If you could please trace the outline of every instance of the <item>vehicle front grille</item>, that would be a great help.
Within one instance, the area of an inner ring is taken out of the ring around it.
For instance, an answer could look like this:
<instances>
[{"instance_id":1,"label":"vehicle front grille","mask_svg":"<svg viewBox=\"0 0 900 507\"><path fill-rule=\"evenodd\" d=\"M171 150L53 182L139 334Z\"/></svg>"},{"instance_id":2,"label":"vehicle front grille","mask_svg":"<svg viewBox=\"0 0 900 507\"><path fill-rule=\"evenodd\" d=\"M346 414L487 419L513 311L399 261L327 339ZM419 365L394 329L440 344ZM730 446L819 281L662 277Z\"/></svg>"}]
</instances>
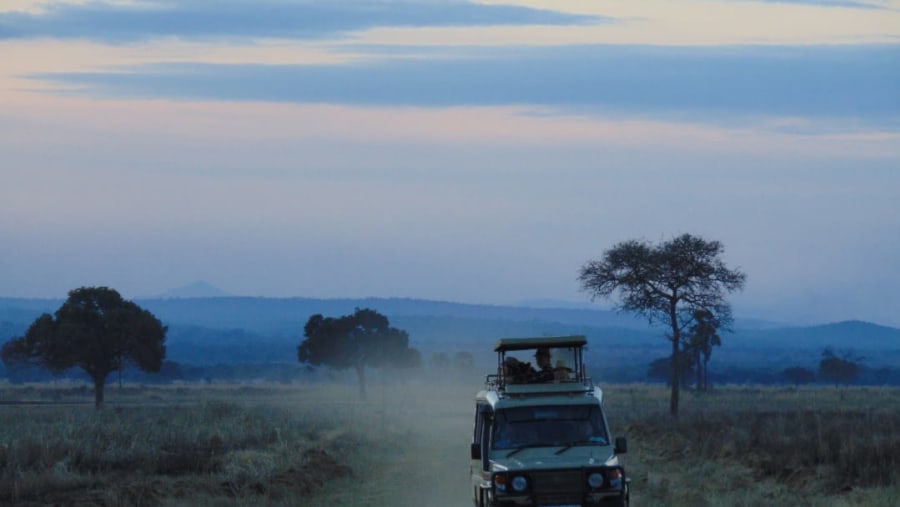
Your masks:
<instances>
[{"instance_id":1,"label":"vehicle front grille","mask_svg":"<svg viewBox=\"0 0 900 507\"><path fill-rule=\"evenodd\" d=\"M568 504L580 504L583 498L584 490L584 480L583 473L579 470L572 471L547 471L534 473L533 493L539 505Z\"/></svg>"}]
</instances>

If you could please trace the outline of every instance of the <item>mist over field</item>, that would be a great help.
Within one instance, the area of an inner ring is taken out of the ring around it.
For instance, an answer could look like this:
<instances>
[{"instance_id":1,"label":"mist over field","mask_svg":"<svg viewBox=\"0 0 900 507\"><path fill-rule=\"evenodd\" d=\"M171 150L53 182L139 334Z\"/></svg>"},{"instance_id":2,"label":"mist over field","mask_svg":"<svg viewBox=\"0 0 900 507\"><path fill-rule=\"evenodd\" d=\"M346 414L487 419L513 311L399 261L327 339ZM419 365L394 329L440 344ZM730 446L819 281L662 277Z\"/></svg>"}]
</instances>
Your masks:
<instances>
[{"instance_id":1,"label":"mist over field","mask_svg":"<svg viewBox=\"0 0 900 507\"><path fill-rule=\"evenodd\" d=\"M661 381L647 376L651 361L671 355L664 330L634 316L590 308L527 307L465 304L426 300L373 298L363 299L255 298L223 296L216 297L148 299L137 301L167 324L167 360L183 366L179 375L158 379L163 381L217 379L313 380L324 374L312 375L297 362L297 347L303 338L303 326L312 314L336 316L352 313L355 308L371 308L385 314L393 325L409 332L410 346L420 351L426 367L440 355L451 361L458 352L471 354L479 371L496 367L492 346L499 337L585 334L589 340L585 358L597 377L605 382L632 382ZM877 384L900 384L900 329L859 321L836 322L805 326L788 326L778 322L743 319L738 314L731 332L722 333L722 346L715 347L709 367L716 383L783 383L782 369L799 366L815 370L824 349L830 348L841 354L850 352L865 359L861 363L868 374L860 381ZM0 298L0 340L6 341L25 332L29 324L43 312L54 312L62 301L50 300Z\"/></svg>"}]
</instances>

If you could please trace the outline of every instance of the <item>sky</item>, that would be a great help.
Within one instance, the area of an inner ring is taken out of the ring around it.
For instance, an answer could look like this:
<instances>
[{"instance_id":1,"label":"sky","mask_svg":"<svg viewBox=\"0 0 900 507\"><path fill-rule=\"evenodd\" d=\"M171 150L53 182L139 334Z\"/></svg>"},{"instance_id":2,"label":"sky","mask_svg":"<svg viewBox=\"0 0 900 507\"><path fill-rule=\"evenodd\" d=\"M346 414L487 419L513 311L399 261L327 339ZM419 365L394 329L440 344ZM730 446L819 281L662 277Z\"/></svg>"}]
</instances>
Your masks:
<instances>
[{"instance_id":1,"label":"sky","mask_svg":"<svg viewBox=\"0 0 900 507\"><path fill-rule=\"evenodd\" d=\"M150 297L201 279L234 295L319 298L396 297L507 305L525 302L591 303L576 281L580 267L621 241L636 239L657 243L685 233L723 242L725 263L748 274L745 290L729 297L736 316L800 324L859 319L900 327L900 0L617 0L392 1L183 0L47 1L5 0L0 4L0 297L61 297L78 286L110 286L131 298Z\"/></svg>"}]
</instances>

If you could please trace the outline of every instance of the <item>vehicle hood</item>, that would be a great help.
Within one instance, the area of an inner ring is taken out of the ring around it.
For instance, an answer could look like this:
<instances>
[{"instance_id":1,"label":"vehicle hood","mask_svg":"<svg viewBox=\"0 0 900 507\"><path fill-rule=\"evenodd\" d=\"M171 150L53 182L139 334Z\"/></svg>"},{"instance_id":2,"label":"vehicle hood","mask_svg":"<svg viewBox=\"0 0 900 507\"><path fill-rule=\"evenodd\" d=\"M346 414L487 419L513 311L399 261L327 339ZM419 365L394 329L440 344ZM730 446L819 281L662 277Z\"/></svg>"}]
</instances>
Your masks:
<instances>
[{"instance_id":1,"label":"vehicle hood","mask_svg":"<svg viewBox=\"0 0 900 507\"><path fill-rule=\"evenodd\" d=\"M557 453L564 447L551 447L527 448L515 453L509 457L505 457L511 451L494 451L491 456L491 462L495 470L516 471L522 470L555 469L572 467L601 466L607 465L614 466L618 464L618 458L614 455L612 446L595 445L597 446L578 446L570 448L561 453Z\"/></svg>"}]
</instances>

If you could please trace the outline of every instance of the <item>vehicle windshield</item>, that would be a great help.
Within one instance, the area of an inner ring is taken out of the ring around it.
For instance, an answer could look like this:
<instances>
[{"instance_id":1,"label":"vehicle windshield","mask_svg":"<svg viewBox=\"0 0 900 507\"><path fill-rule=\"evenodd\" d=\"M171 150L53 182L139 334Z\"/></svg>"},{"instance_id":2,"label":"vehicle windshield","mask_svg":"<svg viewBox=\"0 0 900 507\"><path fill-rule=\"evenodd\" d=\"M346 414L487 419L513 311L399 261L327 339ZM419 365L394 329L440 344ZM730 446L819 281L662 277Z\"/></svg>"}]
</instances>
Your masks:
<instances>
[{"instance_id":1,"label":"vehicle windshield","mask_svg":"<svg viewBox=\"0 0 900 507\"><path fill-rule=\"evenodd\" d=\"M496 450L543 446L562 446L582 444L609 445L609 440L605 428L600 407L596 405L571 406L560 406L517 407L498 410L492 427L492 448Z\"/></svg>"}]
</instances>

